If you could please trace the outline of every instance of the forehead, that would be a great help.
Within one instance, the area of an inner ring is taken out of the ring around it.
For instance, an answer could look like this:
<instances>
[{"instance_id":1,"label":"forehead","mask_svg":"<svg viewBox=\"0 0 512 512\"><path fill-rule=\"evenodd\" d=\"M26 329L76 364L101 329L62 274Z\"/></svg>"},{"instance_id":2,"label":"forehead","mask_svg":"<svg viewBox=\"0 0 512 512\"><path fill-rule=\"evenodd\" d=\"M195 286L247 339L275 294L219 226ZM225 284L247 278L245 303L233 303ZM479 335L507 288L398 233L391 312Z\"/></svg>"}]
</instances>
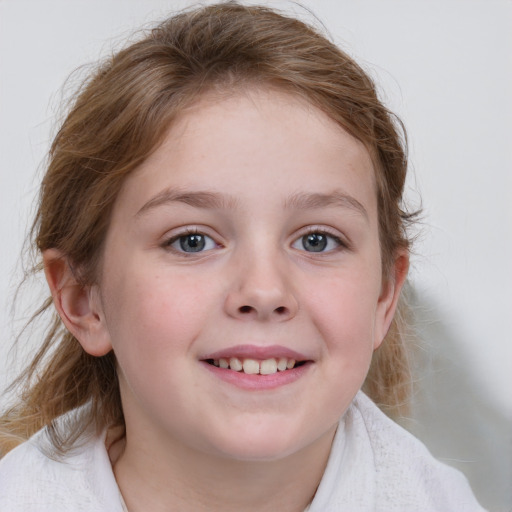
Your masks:
<instances>
[{"instance_id":1,"label":"forehead","mask_svg":"<svg viewBox=\"0 0 512 512\"><path fill-rule=\"evenodd\" d=\"M212 92L203 95L175 119L162 143L144 163L127 179L120 196L135 205L170 186L213 190L246 200L253 196L261 200L264 196L270 201L273 190L287 191L291 196L312 187L311 193L330 193L333 188L341 188L364 202L371 202L375 195L375 178L372 160L365 146L320 110L301 98L275 90L246 89L229 95ZM374 205L369 204L370 212Z\"/></svg>"},{"instance_id":2,"label":"forehead","mask_svg":"<svg viewBox=\"0 0 512 512\"><path fill-rule=\"evenodd\" d=\"M235 128L231 134L233 143L242 138L247 143L252 136L258 134L260 143L288 142L302 140L305 144L304 149L315 147L326 149L342 149L348 159L364 158L373 169L371 158L365 145L313 104L303 98L272 86L267 89L250 85L231 92L213 90L203 94L193 103L179 114L171 126L167 141L174 144L187 143L187 136L201 138L206 143L210 140L214 144L225 135L223 129ZM257 130L264 124L267 137ZM295 152L299 152L300 147L295 147ZM248 149L250 144L243 146Z\"/></svg>"}]
</instances>

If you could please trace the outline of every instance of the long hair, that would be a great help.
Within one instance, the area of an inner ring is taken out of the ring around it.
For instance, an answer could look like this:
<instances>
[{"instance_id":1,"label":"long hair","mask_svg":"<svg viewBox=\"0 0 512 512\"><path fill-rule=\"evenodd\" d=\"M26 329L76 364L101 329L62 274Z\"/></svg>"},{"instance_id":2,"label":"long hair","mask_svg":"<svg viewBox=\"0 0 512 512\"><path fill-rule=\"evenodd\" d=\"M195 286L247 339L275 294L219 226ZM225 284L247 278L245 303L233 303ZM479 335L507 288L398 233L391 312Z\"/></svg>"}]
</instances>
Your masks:
<instances>
[{"instance_id":1,"label":"long hair","mask_svg":"<svg viewBox=\"0 0 512 512\"><path fill-rule=\"evenodd\" d=\"M229 93L248 87L275 88L300 97L321 110L365 145L372 157L376 175L380 241L384 277L389 272L397 250L410 246L405 226L411 217L401 203L407 167L405 133L399 120L384 107L369 76L346 54L311 26L265 7L243 6L234 1L181 12L152 29L142 38L101 63L80 89L50 149L47 169L41 186L39 205L31 233L33 241L39 253L53 247L66 256L83 285L95 284L100 274L102 249L114 204L124 180L157 148L174 118L206 92L212 90ZM17 382L22 388L21 399L0 418L0 451L7 451L42 427L49 426L56 449L64 451L89 423L123 426L123 419L114 353L97 358L87 354L76 339L64 328L54 311L44 342ZM409 382L407 355L404 344L404 309L401 305L388 335L376 353L364 388L376 402L392 410L405 401ZM87 403L87 416L62 433L53 428L56 417ZM50 297L41 305L34 318L53 307Z\"/></svg>"}]
</instances>

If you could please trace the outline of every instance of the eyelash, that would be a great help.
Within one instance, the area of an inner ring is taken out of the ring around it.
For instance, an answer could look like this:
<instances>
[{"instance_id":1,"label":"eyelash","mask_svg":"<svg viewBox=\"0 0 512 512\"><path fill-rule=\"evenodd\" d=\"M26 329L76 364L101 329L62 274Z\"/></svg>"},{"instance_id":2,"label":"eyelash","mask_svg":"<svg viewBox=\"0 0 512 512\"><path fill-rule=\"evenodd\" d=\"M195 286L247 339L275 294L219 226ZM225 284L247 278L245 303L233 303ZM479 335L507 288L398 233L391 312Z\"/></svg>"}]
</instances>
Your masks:
<instances>
[{"instance_id":1,"label":"eyelash","mask_svg":"<svg viewBox=\"0 0 512 512\"><path fill-rule=\"evenodd\" d=\"M206 234L195 228L190 228L178 234L174 235L165 241L162 245L164 249L172 251L180 255L188 256L201 253L212 249L219 246L212 237ZM180 241L183 241L192 236L202 237L203 239L204 245L208 245L208 240L215 245L204 250L204 246L200 248L200 250L194 251L186 251L183 249L183 245ZM182 250L178 248L172 246L177 243L181 244L180 245Z\"/></svg>"},{"instance_id":2,"label":"eyelash","mask_svg":"<svg viewBox=\"0 0 512 512\"><path fill-rule=\"evenodd\" d=\"M296 248L299 250L312 254L323 254L337 252L341 250L347 250L350 248L348 243L337 234L324 227L314 226L310 227L293 241L292 247ZM304 248L295 247L296 244L303 244L306 238L312 235L319 235L327 237L326 245L333 241L336 245L336 247L326 250L314 251L308 251Z\"/></svg>"},{"instance_id":3,"label":"eyelash","mask_svg":"<svg viewBox=\"0 0 512 512\"><path fill-rule=\"evenodd\" d=\"M332 232L324 227L311 226L293 241L291 245L292 248L311 254L323 254L337 252L341 250L347 250L350 248L347 242L341 239L337 234ZM200 254L211 250L220 246L213 238L196 228L190 228L182 232L172 236L162 244L163 248L185 257L189 257L196 254ZM195 245L190 245L191 240L187 241L191 250L185 250L184 245L187 239L194 236L201 237L193 243L199 243L197 250L193 250ZM308 251L305 247L304 244L310 242L312 250ZM318 250L315 250L315 244L320 244ZM334 247L329 247L333 242L337 245ZM173 247L179 243L180 247ZM313 237L309 241L308 242L308 237ZM316 234L316 239L312 236Z\"/></svg>"}]
</instances>

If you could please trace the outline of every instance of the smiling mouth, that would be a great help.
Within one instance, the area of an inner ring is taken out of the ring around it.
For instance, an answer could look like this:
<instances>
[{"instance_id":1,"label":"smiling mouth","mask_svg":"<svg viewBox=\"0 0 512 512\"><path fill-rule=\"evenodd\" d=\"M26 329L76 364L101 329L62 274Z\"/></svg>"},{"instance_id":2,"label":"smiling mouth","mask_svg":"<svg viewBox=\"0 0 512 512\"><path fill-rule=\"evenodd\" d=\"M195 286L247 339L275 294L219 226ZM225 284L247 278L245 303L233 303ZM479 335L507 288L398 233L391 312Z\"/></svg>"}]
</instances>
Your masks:
<instances>
[{"instance_id":1,"label":"smiling mouth","mask_svg":"<svg viewBox=\"0 0 512 512\"><path fill-rule=\"evenodd\" d=\"M284 357L261 360L246 358L230 357L232 358L205 359L206 363L219 368L252 375L270 375L291 370L303 365L308 361L297 361L294 359Z\"/></svg>"}]
</instances>

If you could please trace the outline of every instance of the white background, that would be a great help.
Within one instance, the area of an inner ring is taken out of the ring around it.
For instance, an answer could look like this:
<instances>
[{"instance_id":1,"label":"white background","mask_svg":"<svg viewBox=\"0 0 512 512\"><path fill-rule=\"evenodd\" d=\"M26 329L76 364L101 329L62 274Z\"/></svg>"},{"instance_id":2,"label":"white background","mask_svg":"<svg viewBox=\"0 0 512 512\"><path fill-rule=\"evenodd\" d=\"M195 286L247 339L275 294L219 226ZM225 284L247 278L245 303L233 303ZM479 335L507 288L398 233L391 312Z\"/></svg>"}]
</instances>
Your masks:
<instances>
[{"instance_id":1,"label":"white background","mask_svg":"<svg viewBox=\"0 0 512 512\"><path fill-rule=\"evenodd\" d=\"M512 338L511 334L512 296L512 6L511 0L313 0L303 1L325 24L334 39L370 71L380 85L384 101L403 118L409 132L411 151L410 201L418 207L420 195L425 213L413 259L411 279L419 333L417 344L417 392L412 419L405 424L424 440L436 455L466 472L481 503L494 510L512 510ZM14 291L21 278L19 256L33 206L44 158L55 129L66 77L78 66L95 60L139 28L190 2L107 0L0 0L0 391L12 375L14 364L6 355L22 316L10 313ZM293 11L308 18L301 8L285 2L266 2ZM34 347L42 336L32 335Z\"/></svg>"}]
</instances>

